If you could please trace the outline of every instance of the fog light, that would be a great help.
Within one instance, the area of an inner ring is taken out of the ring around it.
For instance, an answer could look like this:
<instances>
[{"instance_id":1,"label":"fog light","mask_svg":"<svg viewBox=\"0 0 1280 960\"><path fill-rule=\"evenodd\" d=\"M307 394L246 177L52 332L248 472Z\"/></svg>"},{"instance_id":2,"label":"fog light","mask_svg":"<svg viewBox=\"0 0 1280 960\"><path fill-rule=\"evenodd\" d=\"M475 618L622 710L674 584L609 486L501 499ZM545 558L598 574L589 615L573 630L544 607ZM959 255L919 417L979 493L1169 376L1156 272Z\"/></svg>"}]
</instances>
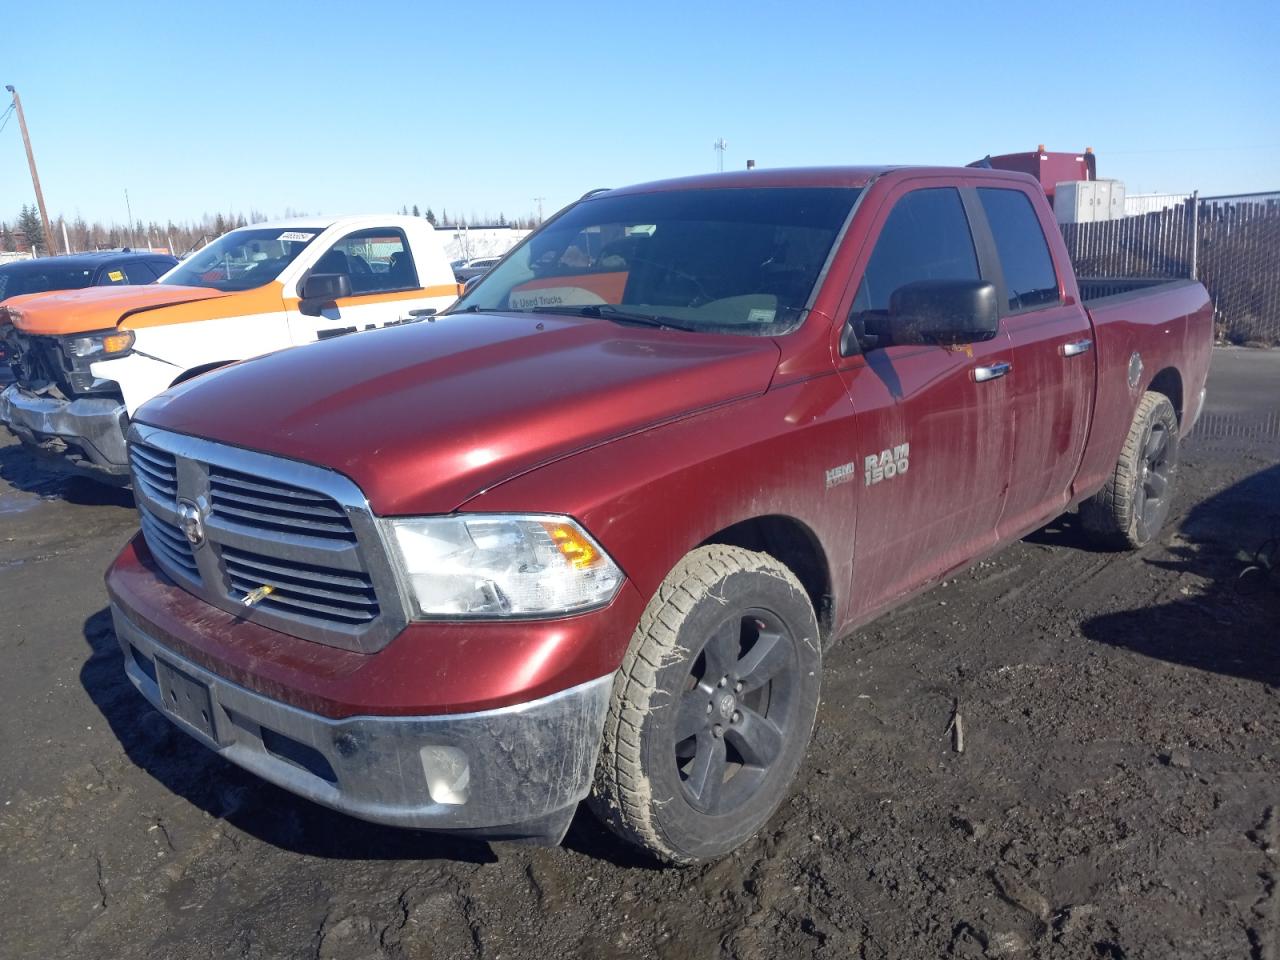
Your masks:
<instances>
[{"instance_id":1,"label":"fog light","mask_svg":"<svg viewBox=\"0 0 1280 960\"><path fill-rule=\"evenodd\" d=\"M442 746L425 746L419 749L430 797L435 804L460 805L467 802L469 791L469 766L465 752L457 748Z\"/></svg>"}]
</instances>

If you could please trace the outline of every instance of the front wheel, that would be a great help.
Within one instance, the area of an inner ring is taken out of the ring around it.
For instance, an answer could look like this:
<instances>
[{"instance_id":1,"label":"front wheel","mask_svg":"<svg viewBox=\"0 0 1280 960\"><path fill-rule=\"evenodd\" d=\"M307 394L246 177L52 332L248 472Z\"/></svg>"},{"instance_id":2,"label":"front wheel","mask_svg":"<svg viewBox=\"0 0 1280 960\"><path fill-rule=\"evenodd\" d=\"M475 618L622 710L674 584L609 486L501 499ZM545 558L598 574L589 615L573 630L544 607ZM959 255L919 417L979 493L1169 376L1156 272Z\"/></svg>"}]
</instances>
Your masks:
<instances>
[{"instance_id":1,"label":"front wheel","mask_svg":"<svg viewBox=\"0 0 1280 960\"><path fill-rule=\"evenodd\" d=\"M1141 547L1158 535L1169 514L1179 456L1179 425L1173 405L1165 394L1149 391L1141 398L1115 469L1102 490L1081 504L1080 515L1085 531L1096 541L1105 546L1130 550Z\"/></svg>"},{"instance_id":2,"label":"front wheel","mask_svg":"<svg viewBox=\"0 0 1280 960\"><path fill-rule=\"evenodd\" d=\"M715 545L693 550L671 571L646 609L616 678L591 803L597 814L616 834L667 862L688 863L719 857L739 846L759 830L783 800L801 764L815 721L821 681L821 658L818 625L811 602L793 572L771 556L731 546Z\"/></svg>"}]
</instances>

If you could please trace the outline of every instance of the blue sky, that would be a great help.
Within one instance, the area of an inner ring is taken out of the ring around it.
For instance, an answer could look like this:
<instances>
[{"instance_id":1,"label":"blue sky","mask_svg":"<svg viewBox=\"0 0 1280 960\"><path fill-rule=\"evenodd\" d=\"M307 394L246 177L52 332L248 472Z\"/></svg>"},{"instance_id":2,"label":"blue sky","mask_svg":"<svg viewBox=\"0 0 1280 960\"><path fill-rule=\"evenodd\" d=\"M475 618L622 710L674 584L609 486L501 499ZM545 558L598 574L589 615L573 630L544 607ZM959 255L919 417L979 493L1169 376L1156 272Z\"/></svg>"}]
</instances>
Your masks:
<instances>
[{"instance_id":1,"label":"blue sky","mask_svg":"<svg viewBox=\"0 0 1280 960\"><path fill-rule=\"evenodd\" d=\"M548 213L589 189L715 169L714 139L727 139L726 167L850 163L964 163L989 153L1094 147L1101 176L1123 178L1130 192L1199 190L1208 194L1280 188L1280 8L1274 2L1047 4L738 2L532 3L267 2L80 4L22 1L0 11L0 84L15 84L23 97L50 212L124 221L126 187L136 218L182 220L221 210L330 213L387 210L414 203L465 215L527 214L541 195ZM16 121L0 132L0 219L9 220L33 197Z\"/></svg>"}]
</instances>

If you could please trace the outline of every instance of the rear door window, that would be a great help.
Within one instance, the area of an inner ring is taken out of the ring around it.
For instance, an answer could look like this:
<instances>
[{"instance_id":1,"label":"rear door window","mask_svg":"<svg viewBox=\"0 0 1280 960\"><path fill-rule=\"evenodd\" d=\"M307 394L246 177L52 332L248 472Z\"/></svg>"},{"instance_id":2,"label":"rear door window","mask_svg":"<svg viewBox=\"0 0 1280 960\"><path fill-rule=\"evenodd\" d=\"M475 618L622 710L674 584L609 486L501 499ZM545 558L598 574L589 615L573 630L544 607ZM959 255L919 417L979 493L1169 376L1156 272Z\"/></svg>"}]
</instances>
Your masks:
<instances>
[{"instance_id":1,"label":"rear door window","mask_svg":"<svg viewBox=\"0 0 1280 960\"><path fill-rule=\"evenodd\" d=\"M1002 268L1010 313L1059 303L1060 298L1057 277L1044 233L1029 197L1018 189L978 188L978 194L992 233Z\"/></svg>"},{"instance_id":2,"label":"rear door window","mask_svg":"<svg viewBox=\"0 0 1280 960\"><path fill-rule=\"evenodd\" d=\"M126 276L122 264L110 264L101 268L96 281L96 285L110 286L123 285L127 285L130 281Z\"/></svg>"},{"instance_id":3,"label":"rear door window","mask_svg":"<svg viewBox=\"0 0 1280 960\"><path fill-rule=\"evenodd\" d=\"M896 202L881 230L857 291L851 315L861 341L869 344L886 345L887 319L890 298L894 291L909 283L926 280L980 279L979 266L969 225L959 193L954 187L920 189L906 194Z\"/></svg>"}]
</instances>

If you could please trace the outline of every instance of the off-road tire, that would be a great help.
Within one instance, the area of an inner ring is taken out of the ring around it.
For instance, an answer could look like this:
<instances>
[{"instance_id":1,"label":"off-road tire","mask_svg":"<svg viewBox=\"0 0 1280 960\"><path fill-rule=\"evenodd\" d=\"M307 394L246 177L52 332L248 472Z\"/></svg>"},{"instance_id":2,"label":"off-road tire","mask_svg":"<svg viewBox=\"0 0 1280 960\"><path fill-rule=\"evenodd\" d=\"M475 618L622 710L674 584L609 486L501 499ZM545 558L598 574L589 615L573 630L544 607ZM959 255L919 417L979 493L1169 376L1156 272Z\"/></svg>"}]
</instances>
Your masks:
<instances>
[{"instance_id":1,"label":"off-road tire","mask_svg":"<svg viewBox=\"0 0 1280 960\"><path fill-rule=\"evenodd\" d=\"M762 827L784 799L803 760L816 717L821 681L821 642L813 605L794 573L772 556L732 546L713 545L692 550L667 576L644 611L615 680L590 805L598 817L620 837L668 863L685 864L720 857L742 844ZM768 742L775 750L757 754L775 760L750 762L758 720L771 723ZM681 741L679 735L703 708L693 701L705 695L706 723L724 732L714 733L709 726ZM701 759L706 765L704 797L691 796L694 766ZM719 686L714 676L726 662L727 685ZM720 757L724 778L713 784L716 759ZM738 805L724 811L716 803Z\"/></svg>"},{"instance_id":2,"label":"off-road tire","mask_svg":"<svg viewBox=\"0 0 1280 960\"><path fill-rule=\"evenodd\" d=\"M1168 396L1149 390L1142 397L1113 473L1099 492L1080 505L1080 517L1084 530L1096 544L1111 549L1137 549L1148 543L1158 535L1169 513L1179 455L1179 427L1176 412ZM1157 503L1153 503L1152 491L1155 481L1160 481L1162 491ZM1152 464L1153 445L1158 447L1159 464Z\"/></svg>"}]
</instances>

